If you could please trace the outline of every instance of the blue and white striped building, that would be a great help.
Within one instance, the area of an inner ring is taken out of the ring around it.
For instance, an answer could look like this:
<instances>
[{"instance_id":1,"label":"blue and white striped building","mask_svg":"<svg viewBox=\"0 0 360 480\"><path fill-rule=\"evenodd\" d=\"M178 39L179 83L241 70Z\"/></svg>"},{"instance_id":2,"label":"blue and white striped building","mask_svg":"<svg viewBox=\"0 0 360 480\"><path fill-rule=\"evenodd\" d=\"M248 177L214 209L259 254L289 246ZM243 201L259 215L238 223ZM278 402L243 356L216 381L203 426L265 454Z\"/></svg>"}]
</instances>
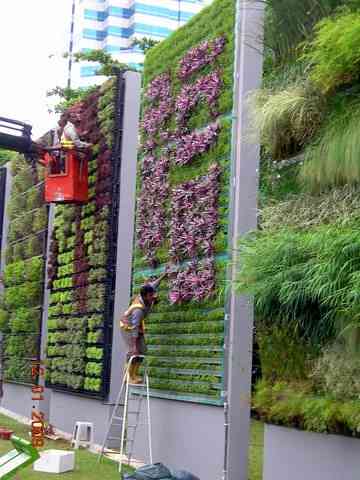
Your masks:
<instances>
[{"instance_id":1,"label":"blue and white striped building","mask_svg":"<svg viewBox=\"0 0 360 480\"><path fill-rule=\"evenodd\" d=\"M210 4L212 0L79 0L76 9L74 47L74 51L85 51L93 49L103 49L113 55L117 60L139 68L143 62L143 53L137 48L132 46L134 39L140 39L146 37L158 40L162 40L197 13L206 5ZM91 84L98 83L94 77L97 65L88 63L74 65L73 78L73 85L78 86L85 86Z\"/></svg>"}]
</instances>

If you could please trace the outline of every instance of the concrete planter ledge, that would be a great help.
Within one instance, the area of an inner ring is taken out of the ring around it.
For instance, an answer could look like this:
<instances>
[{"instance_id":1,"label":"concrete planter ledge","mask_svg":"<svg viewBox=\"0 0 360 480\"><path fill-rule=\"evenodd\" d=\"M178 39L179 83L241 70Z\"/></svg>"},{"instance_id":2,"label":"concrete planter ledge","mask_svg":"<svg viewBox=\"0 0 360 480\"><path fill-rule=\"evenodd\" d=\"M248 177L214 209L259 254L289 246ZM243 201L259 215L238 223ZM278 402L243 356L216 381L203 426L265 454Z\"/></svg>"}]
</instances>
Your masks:
<instances>
[{"instance_id":1,"label":"concrete planter ledge","mask_svg":"<svg viewBox=\"0 0 360 480\"><path fill-rule=\"evenodd\" d=\"M265 425L264 457L264 473L263 480L353 480L360 477L360 440L348 437L305 432L294 429L269 425Z\"/></svg>"}]
</instances>

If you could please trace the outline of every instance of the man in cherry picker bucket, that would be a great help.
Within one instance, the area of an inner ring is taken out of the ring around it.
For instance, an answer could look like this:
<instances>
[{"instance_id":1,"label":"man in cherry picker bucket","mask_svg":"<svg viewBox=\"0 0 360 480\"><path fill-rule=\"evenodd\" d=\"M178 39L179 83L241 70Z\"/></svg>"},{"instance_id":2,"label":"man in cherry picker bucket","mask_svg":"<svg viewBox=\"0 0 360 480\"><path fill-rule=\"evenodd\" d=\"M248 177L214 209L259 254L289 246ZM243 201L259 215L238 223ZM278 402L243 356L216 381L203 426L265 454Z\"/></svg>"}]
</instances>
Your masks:
<instances>
[{"instance_id":1,"label":"man in cherry picker bucket","mask_svg":"<svg viewBox=\"0 0 360 480\"><path fill-rule=\"evenodd\" d=\"M79 134L81 121L80 114L74 113L70 113L68 119L64 118L60 119L59 124L58 122L59 127L56 133L58 140L60 137L60 145L64 148L68 148L85 149L91 146L91 144L87 142L82 141Z\"/></svg>"},{"instance_id":2,"label":"man in cherry picker bucket","mask_svg":"<svg viewBox=\"0 0 360 480\"><path fill-rule=\"evenodd\" d=\"M60 117L56 128L52 130L37 142L40 145L48 151L51 151L51 156L53 160L50 166L50 170L52 174L58 174L65 173L65 166L66 150L73 149L75 148L80 156L86 155L86 150L92 145L89 143L81 140L81 118L79 112L68 112Z\"/></svg>"},{"instance_id":3,"label":"man in cherry picker bucket","mask_svg":"<svg viewBox=\"0 0 360 480\"><path fill-rule=\"evenodd\" d=\"M140 294L133 299L129 307L120 319L120 327L123 338L127 346L128 350L126 358L126 367L129 373L129 382L133 384L140 384L144 381L138 374L142 358L136 358L129 364L131 357L139 355L144 356L147 350L145 339L145 319L150 312L153 306L157 301L156 291L163 279L168 275L173 272L167 267L164 273L156 281L145 283L140 290Z\"/></svg>"}]
</instances>

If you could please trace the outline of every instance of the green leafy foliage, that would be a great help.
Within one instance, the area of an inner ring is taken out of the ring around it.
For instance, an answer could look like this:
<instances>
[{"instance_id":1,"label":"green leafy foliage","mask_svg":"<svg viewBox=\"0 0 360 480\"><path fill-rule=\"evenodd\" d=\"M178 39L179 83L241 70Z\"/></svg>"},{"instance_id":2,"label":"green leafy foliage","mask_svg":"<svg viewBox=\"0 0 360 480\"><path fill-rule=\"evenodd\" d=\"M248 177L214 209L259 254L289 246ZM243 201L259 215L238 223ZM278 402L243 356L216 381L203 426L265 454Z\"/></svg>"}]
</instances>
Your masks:
<instances>
[{"instance_id":1,"label":"green leafy foliage","mask_svg":"<svg viewBox=\"0 0 360 480\"><path fill-rule=\"evenodd\" d=\"M322 131L317 140L307 148L304 164L300 172L300 178L311 191L320 192L335 186L358 183L360 180L360 148L358 140L358 125L360 117L360 105L358 100L350 100L346 97L339 97L337 100L332 111L323 127Z\"/></svg>"},{"instance_id":2,"label":"green leafy foliage","mask_svg":"<svg viewBox=\"0 0 360 480\"><path fill-rule=\"evenodd\" d=\"M347 435L359 437L360 414L359 401L334 401L334 397L315 397L304 384L299 384L290 386L283 382L278 382L272 385L264 381L258 384L255 395L253 399L253 407L257 414L257 417L265 422L322 433L329 433Z\"/></svg>"},{"instance_id":3,"label":"green leafy foliage","mask_svg":"<svg viewBox=\"0 0 360 480\"><path fill-rule=\"evenodd\" d=\"M268 324L291 325L304 337L310 339L315 345L335 336L339 330L338 318L343 316L344 309L350 317L358 315L359 309L356 292L360 266L359 259L360 244L357 230L327 226L307 232L284 230L270 234L261 234L246 241L240 246L242 263L236 286L239 292L254 294L256 310L260 320Z\"/></svg>"},{"instance_id":4,"label":"green leafy foliage","mask_svg":"<svg viewBox=\"0 0 360 480\"><path fill-rule=\"evenodd\" d=\"M272 68L274 63L280 63L290 59L296 56L298 45L306 39L312 38L314 25L322 18L332 13L336 7L349 3L349 0L304 0L300 2L297 0L267 0L267 12L265 24L265 45L267 61Z\"/></svg>"},{"instance_id":5,"label":"green leafy foliage","mask_svg":"<svg viewBox=\"0 0 360 480\"><path fill-rule=\"evenodd\" d=\"M54 96L60 98L59 102L55 106L55 113L62 113L75 104L82 101L84 99L95 90L96 86L85 87L87 88L81 87L76 89L65 87L65 88L58 86L48 91L46 95L50 97Z\"/></svg>"},{"instance_id":6,"label":"green leafy foliage","mask_svg":"<svg viewBox=\"0 0 360 480\"><path fill-rule=\"evenodd\" d=\"M315 32L315 37L309 45L307 50L303 57L308 63L312 65L311 78L325 93L332 91L342 85L350 84L359 78L360 59L357 53L360 47L360 15L359 11L352 12L346 9L337 15L323 19L316 27Z\"/></svg>"},{"instance_id":7,"label":"green leafy foliage","mask_svg":"<svg viewBox=\"0 0 360 480\"><path fill-rule=\"evenodd\" d=\"M325 103L321 94L308 83L289 85L287 88L276 91L268 90L259 90L254 93L251 101L253 117L253 128L257 136L260 132L260 141L266 152L270 154L273 160L283 159L292 156L302 150L304 146L314 135L320 127L325 111Z\"/></svg>"},{"instance_id":8,"label":"green leafy foliage","mask_svg":"<svg viewBox=\"0 0 360 480\"><path fill-rule=\"evenodd\" d=\"M2 166L13 160L16 155L16 153L14 152L2 149L0 151L0 166Z\"/></svg>"},{"instance_id":9,"label":"green leafy foliage","mask_svg":"<svg viewBox=\"0 0 360 480\"><path fill-rule=\"evenodd\" d=\"M159 43L160 42L149 37L143 37L140 39L135 39L132 44L132 46L136 46L140 48L144 53L148 52L148 51Z\"/></svg>"},{"instance_id":10,"label":"green leafy foliage","mask_svg":"<svg viewBox=\"0 0 360 480\"><path fill-rule=\"evenodd\" d=\"M287 228L306 229L327 224L337 224L344 227L357 223L360 219L360 192L359 187L352 185L344 185L346 186L333 189L320 195L312 195L307 192L295 194L294 189L288 198L280 202L269 202L261 209L260 216L260 224L265 231Z\"/></svg>"},{"instance_id":11,"label":"green leafy foliage","mask_svg":"<svg viewBox=\"0 0 360 480\"><path fill-rule=\"evenodd\" d=\"M315 365L311 376L315 383L317 391L321 393L341 401L345 399L348 400L360 400L360 357L358 352L354 352L346 348L340 343L325 348Z\"/></svg>"},{"instance_id":12,"label":"green leafy foliage","mask_svg":"<svg viewBox=\"0 0 360 480\"><path fill-rule=\"evenodd\" d=\"M306 343L304 339L300 338L295 330L285 326L278 327L278 326L269 327L260 325L257 329L256 334L256 338L258 343L262 369L262 376L266 381L273 382L279 380L290 381L290 382L306 380L310 369L311 363L315 353L315 349Z\"/></svg>"},{"instance_id":13,"label":"green leafy foliage","mask_svg":"<svg viewBox=\"0 0 360 480\"><path fill-rule=\"evenodd\" d=\"M41 320L41 310L43 293L44 249L44 233L47 227L47 210L43 203L42 193L38 182L42 175L40 168L34 168L29 165L22 156L13 156L11 163L11 169L13 176L12 189L7 211L10 222L8 237L9 245L6 256L6 265L4 271L4 280L5 290L3 296L3 308L1 316L1 329L5 334L5 350L6 354L5 377L7 381L31 382L31 365L28 360L29 357L37 357L39 353L39 340Z\"/></svg>"},{"instance_id":14,"label":"green leafy foliage","mask_svg":"<svg viewBox=\"0 0 360 480\"><path fill-rule=\"evenodd\" d=\"M110 76L115 74L118 70L133 70L126 64L122 63L115 59L113 57L110 53L108 53L101 49L94 49L87 52L79 52L75 53L74 58L76 62L84 61L95 62L99 63L99 67L96 73L98 75Z\"/></svg>"},{"instance_id":15,"label":"green leafy foliage","mask_svg":"<svg viewBox=\"0 0 360 480\"><path fill-rule=\"evenodd\" d=\"M295 0L268 0L265 30L265 67L263 89L253 94L252 106L255 126L262 140L262 157L260 175L260 193L259 232L249 235L239 246L239 276L235 286L239 292L255 296L257 346L261 364L262 380L256 386L252 411L263 421L317 432L359 436L359 386L360 312L358 298L360 273L358 228L359 222L358 187L359 181L357 127L359 120L359 63L358 52L360 17L358 0L324 0L299 2Z\"/></svg>"}]
</instances>

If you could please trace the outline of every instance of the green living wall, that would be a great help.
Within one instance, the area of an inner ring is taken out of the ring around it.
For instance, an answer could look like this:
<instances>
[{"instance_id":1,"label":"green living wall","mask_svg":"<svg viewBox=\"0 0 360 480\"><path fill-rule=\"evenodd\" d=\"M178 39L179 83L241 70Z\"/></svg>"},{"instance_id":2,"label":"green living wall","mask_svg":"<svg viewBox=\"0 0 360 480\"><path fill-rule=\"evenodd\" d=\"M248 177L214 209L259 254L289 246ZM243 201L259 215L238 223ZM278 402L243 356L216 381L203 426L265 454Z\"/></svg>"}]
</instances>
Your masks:
<instances>
[{"instance_id":1,"label":"green living wall","mask_svg":"<svg viewBox=\"0 0 360 480\"><path fill-rule=\"evenodd\" d=\"M224 291L228 245L228 218L232 115L235 2L231 0L215 0L213 4L147 54L144 69L143 113L141 126L142 142L138 173L137 218L136 223L136 248L133 267L133 292L137 293L141 285L147 280L160 274L167 263L177 264L179 271L162 284L159 294L159 302L148 318L146 327L148 348L147 356L150 367L150 383L153 394L167 398L178 398L216 404L222 402L224 325Z\"/></svg>"},{"instance_id":2,"label":"green living wall","mask_svg":"<svg viewBox=\"0 0 360 480\"><path fill-rule=\"evenodd\" d=\"M0 313L1 330L5 335L4 358L4 380L9 381L27 383L32 383L31 368L31 359L39 357L41 322L42 317L44 260L46 253L47 227L47 208L43 201L43 190L42 171L41 167L33 167L22 156L16 156L11 162L12 184L11 193L6 212L9 222L9 229L7 239L6 262L4 273L4 291Z\"/></svg>"},{"instance_id":3,"label":"green living wall","mask_svg":"<svg viewBox=\"0 0 360 480\"><path fill-rule=\"evenodd\" d=\"M89 201L84 205L68 205L56 206L48 272L50 293L48 328L47 364L47 385L53 388L103 397L107 392L110 366L112 313L111 304L114 266L112 259L114 249L113 240L115 224L112 219L117 200L113 193L116 180L113 149L114 125L116 100L118 93L117 79L110 79L102 86L94 89L80 101L65 110L62 117L66 118L73 112L80 116L80 136L93 145L89 163Z\"/></svg>"},{"instance_id":4,"label":"green living wall","mask_svg":"<svg viewBox=\"0 0 360 480\"><path fill-rule=\"evenodd\" d=\"M237 286L239 292L254 294L256 311L256 336L261 363L262 377L255 387L253 406L255 415L267 422L318 432L360 436L360 282L360 205L359 201L360 157L358 130L360 109L359 96L360 92L358 50L360 43L360 3L356 1L318 1L310 24L302 5L295 1L284 2L270 0L267 9L265 70L263 88L253 94L251 101L255 131L260 132L262 146L259 228L240 244L241 268L239 272ZM289 18L285 24L281 18Z\"/></svg>"}]
</instances>

